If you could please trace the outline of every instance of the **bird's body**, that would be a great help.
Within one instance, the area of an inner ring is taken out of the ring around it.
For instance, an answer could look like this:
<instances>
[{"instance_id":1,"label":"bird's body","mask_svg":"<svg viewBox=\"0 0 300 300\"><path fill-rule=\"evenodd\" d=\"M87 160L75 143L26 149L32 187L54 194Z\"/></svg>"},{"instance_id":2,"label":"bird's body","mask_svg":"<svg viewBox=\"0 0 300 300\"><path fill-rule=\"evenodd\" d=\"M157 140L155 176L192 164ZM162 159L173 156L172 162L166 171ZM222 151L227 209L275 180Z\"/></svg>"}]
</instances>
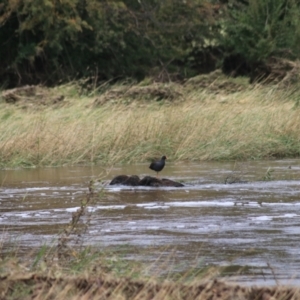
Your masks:
<instances>
[{"instance_id":1,"label":"bird's body","mask_svg":"<svg viewBox=\"0 0 300 300\"><path fill-rule=\"evenodd\" d=\"M167 159L166 156L162 156L161 160L155 161L151 163L149 167L150 169L156 171L157 173L157 177L158 175L158 173L164 168L165 164L165 160Z\"/></svg>"}]
</instances>

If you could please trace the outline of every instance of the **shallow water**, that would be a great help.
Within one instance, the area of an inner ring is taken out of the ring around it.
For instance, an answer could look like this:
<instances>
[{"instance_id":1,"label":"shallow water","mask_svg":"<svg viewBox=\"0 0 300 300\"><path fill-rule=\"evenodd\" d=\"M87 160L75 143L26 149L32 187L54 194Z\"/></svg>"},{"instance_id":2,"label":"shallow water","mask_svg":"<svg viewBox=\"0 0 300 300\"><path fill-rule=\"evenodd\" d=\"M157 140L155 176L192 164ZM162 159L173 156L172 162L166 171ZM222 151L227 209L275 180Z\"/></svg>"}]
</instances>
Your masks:
<instances>
[{"instance_id":1,"label":"shallow water","mask_svg":"<svg viewBox=\"0 0 300 300\"><path fill-rule=\"evenodd\" d=\"M213 162L205 163L168 163L160 176L185 182L185 188L136 188L120 186L105 186L106 193L89 209L92 213L91 222L83 238L85 244L91 244L99 247L128 245L127 258L152 262L154 267L156 261L168 261L169 271L182 272L191 268L204 268L208 266L228 266L223 273L232 280L249 284L300 284L300 160L279 160L275 161L228 163ZM146 164L112 168L108 175L104 175L106 170L100 167L81 167L5 170L0 171L1 187L0 192L1 214L0 212L1 240L5 247L16 245L23 251L54 242L57 235L71 219L72 212L76 211L87 190L89 180L99 178L108 181L117 175L123 174L144 176L153 175ZM242 183L225 184L226 178L241 179ZM100 182L96 188L102 188Z\"/></svg>"}]
</instances>

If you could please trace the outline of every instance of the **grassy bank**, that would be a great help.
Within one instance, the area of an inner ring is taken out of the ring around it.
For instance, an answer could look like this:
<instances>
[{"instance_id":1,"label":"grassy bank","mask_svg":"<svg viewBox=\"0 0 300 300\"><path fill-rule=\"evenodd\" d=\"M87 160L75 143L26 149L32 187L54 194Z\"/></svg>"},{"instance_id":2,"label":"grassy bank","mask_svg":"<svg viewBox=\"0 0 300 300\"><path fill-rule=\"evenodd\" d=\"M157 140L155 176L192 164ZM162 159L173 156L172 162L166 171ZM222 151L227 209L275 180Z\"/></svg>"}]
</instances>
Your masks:
<instances>
[{"instance_id":1,"label":"grassy bank","mask_svg":"<svg viewBox=\"0 0 300 300\"><path fill-rule=\"evenodd\" d=\"M105 276L93 277L84 276L80 277L68 276L64 277L46 276L33 273L25 275L11 276L2 276L0 286L2 290L3 299L70 299L131 299L142 300L146 299L169 300L221 299L252 300L277 299L286 300L293 299L295 300L300 299L300 292L298 288L286 287L244 287L237 285L232 285L218 281L204 282L188 284L169 282L158 283L152 280L134 280L127 278L114 278Z\"/></svg>"},{"instance_id":2,"label":"grassy bank","mask_svg":"<svg viewBox=\"0 0 300 300\"><path fill-rule=\"evenodd\" d=\"M203 77L199 82L195 80L182 85L174 84L155 84L143 86L120 85L96 91L81 93L75 84L63 86L28 96L20 96L11 103L3 95L0 105L0 163L2 167L55 165L89 163L99 163L107 165L122 163L143 162L153 157L159 157L164 153L170 160L238 160L271 158L296 157L300 155L300 115L299 106L300 92L295 88L280 88L276 86L248 86L243 80L227 81L223 84L216 85L215 81L204 87L198 83L203 83ZM54 100L49 104L47 100L56 98L61 100Z\"/></svg>"}]
</instances>

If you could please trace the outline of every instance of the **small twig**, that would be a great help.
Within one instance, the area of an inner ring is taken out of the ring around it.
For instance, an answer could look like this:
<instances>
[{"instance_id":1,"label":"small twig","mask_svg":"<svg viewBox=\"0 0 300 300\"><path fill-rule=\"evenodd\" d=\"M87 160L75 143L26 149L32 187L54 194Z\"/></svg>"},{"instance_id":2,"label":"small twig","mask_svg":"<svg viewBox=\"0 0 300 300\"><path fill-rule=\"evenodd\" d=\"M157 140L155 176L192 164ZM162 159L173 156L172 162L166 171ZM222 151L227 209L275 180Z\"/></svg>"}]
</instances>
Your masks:
<instances>
[{"instance_id":1,"label":"small twig","mask_svg":"<svg viewBox=\"0 0 300 300\"><path fill-rule=\"evenodd\" d=\"M79 209L75 212L72 215L72 219L59 238L58 242L57 249L58 258L69 256L67 251L71 249L70 248L67 244L67 243L70 239L71 234L75 233L78 224L81 218L85 213L86 208L90 203L94 196L94 189L93 184L95 183L91 180L88 187L88 192L85 199L81 201L81 205Z\"/></svg>"},{"instance_id":2,"label":"small twig","mask_svg":"<svg viewBox=\"0 0 300 300\"><path fill-rule=\"evenodd\" d=\"M270 264L268 261L267 265L270 269L274 278L275 281L278 287L279 283L279 282L277 278L273 267L272 268Z\"/></svg>"}]
</instances>

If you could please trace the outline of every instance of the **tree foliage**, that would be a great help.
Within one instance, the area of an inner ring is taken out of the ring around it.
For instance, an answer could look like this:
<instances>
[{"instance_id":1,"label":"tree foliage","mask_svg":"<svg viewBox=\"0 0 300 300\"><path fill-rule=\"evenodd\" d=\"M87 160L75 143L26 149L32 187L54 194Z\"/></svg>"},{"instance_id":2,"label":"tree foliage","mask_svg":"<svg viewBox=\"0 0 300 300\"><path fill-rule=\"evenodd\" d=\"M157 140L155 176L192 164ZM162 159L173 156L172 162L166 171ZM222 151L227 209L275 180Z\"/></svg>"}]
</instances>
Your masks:
<instances>
[{"instance_id":1,"label":"tree foliage","mask_svg":"<svg viewBox=\"0 0 300 300\"><path fill-rule=\"evenodd\" d=\"M105 1L89 0L30 0L26 1L18 0L4 0L0 10L0 55L5 58L5 64L0 67L0 75L2 79L24 82L37 82L42 81L50 83L63 79L67 79L96 74L99 80L115 78L134 77L140 79L157 69L179 75L185 73L189 67L185 63L195 44L204 46L204 40L209 39L217 29L217 25L214 19L210 17L213 8L203 0L172 1L142 0Z\"/></svg>"},{"instance_id":2,"label":"tree foliage","mask_svg":"<svg viewBox=\"0 0 300 300\"><path fill-rule=\"evenodd\" d=\"M129 77L140 80L146 76L152 76L160 80L178 79L209 71L216 67L218 60L222 61L224 54L237 53L249 62L262 61L273 55L282 55L294 58L299 58L300 20L299 16L300 8L297 0L157 0L2 0L0 7L0 84L10 86L27 83L55 84L60 81L92 76L95 82L105 80L116 80Z\"/></svg>"},{"instance_id":3,"label":"tree foliage","mask_svg":"<svg viewBox=\"0 0 300 300\"><path fill-rule=\"evenodd\" d=\"M298 0L250 0L245 3L231 3L228 8L229 12L228 18L224 19L225 36L223 41L223 45L234 53L242 55L249 63L264 61L272 55L291 58L299 58L300 42L300 5Z\"/></svg>"}]
</instances>

